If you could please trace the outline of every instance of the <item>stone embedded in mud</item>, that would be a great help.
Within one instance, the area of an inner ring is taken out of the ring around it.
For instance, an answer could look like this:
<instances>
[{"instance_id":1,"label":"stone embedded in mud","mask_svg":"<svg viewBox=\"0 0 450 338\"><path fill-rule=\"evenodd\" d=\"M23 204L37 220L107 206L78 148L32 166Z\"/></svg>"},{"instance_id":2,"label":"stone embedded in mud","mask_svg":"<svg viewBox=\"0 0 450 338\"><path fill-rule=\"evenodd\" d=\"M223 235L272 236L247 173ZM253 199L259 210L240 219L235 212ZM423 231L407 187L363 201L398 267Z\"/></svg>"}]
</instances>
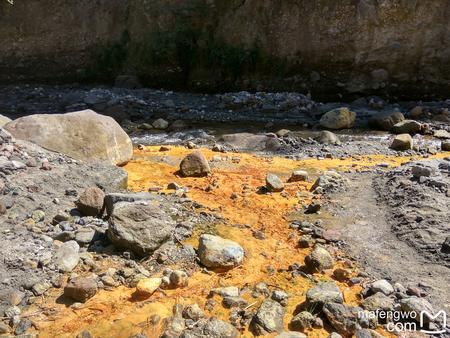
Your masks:
<instances>
[{"instance_id":1,"label":"stone embedded in mud","mask_svg":"<svg viewBox=\"0 0 450 338\"><path fill-rule=\"evenodd\" d=\"M401 134L396 136L395 136L390 146L391 149L399 151L411 150L413 147L413 138L408 134Z\"/></svg>"},{"instance_id":2,"label":"stone embedded in mud","mask_svg":"<svg viewBox=\"0 0 450 338\"><path fill-rule=\"evenodd\" d=\"M277 175L270 173L266 175L266 187L269 192L279 192L283 191L284 187L284 185L280 178Z\"/></svg>"},{"instance_id":3,"label":"stone embedded in mud","mask_svg":"<svg viewBox=\"0 0 450 338\"><path fill-rule=\"evenodd\" d=\"M265 299L254 316L250 325L250 329L253 334L258 336L263 335L267 335L271 333L280 332L283 330L283 321L285 313L285 309L277 302L269 299Z\"/></svg>"},{"instance_id":4,"label":"stone embedded in mud","mask_svg":"<svg viewBox=\"0 0 450 338\"><path fill-rule=\"evenodd\" d=\"M183 159L180 164L180 171L181 175L187 177L191 176L194 177L198 177L207 176L211 170L208 162L204 155L199 151L194 151Z\"/></svg>"},{"instance_id":5,"label":"stone embedded in mud","mask_svg":"<svg viewBox=\"0 0 450 338\"><path fill-rule=\"evenodd\" d=\"M208 337L231 338L236 338L240 335L236 328L232 325L226 322L213 317L208 320L203 330L204 337Z\"/></svg>"},{"instance_id":6,"label":"stone embedded in mud","mask_svg":"<svg viewBox=\"0 0 450 338\"><path fill-rule=\"evenodd\" d=\"M332 282L322 282L309 289L306 294L306 303L311 306L317 306L321 307L324 304L329 302L338 303L343 303L343 296L336 283Z\"/></svg>"},{"instance_id":7,"label":"stone embedded in mud","mask_svg":"<svg viewBox=\"0 0 450 338\"><path fill-rule=\"evenodd\" d=\"M420 133L422 129L422 124L416 121L412 120L403 120L393 125L391 129L393 133L398 134L413 134Z\"/></svg>"},{"instance_id":8,"label":"stone embedded in mud","mask_svg":"<svg viewBox=\"0 0 450 338\"><path fill-rule=\"evenodd\" d=\"M105 194L100 188L93 186L94 187L89 187L82 192L79 197L75 204L77 208L83 215L88 216L95 216L99 215L104 203Z\"/></svg>"},{"instance_id":9,"label":"stone embedded in mud","mask_svg":"<svg viewBox=\"0 0 450 338\"><path fill-rule=\"evenodd\" d=\"M139 202L127 203L129 202L120 202L115 204L113 213L109 220L108 236L112 243L119 249L133 251L137 256L142 257L152 253L171 238L173 232L176 226L176 222L158 205L154 203L143 204Z\"/></svg>"},{"instance_id":10,"label":"stone embedded in mud","mask_svg":"<svg viewBox=\"0 0 450 338\"><path fill-rule=\"evenodd\" d=\"M136 286L136 293L143 296L150 296L161 286L162 280L161 278L146 278L139 280L139 281Z\"/></svg>"},{"instance_id":11,"label":"stone embedded in mud","mask_svg":"<svg viewBox=\"0 0 450 338\"><path fill-rule=\"evenodd\" d=\"M317 137L314 139L318 142L322 144L331 144L336 145L340 144L340 141L337 135L329 131L325 130L323 131L321 131Z\"/></svg>"},{"instance_id":12,"label":"stone embedded in mud","mask_svg":"<svg viewBox=\"0 0 450 338\"><path fill-rule=\"evenodd\" d=\"M70 272L78 265L80 257L79 256L79 246L77 242L72 240L62 244L56 251L53 257L53 261L57 269L62 272Z\"/></svg>"},{"instance_id":13,"label":"stone embedded in mud","mask_svg":"<svg viewBox=\"0 0 450 338\"><path fill-rule=\"evenodd\" d=\"M85 110L63 114L35 114L19 118L5 125L5 129L17 138L35 143L44 148L54 151L62 153L78 160L105 160L112 164L121 164L129 161L132 157L133 152L131 139L129 137L115 120L110 117L98 114L91 110Z\"/></svg>"},{"instance_id":14,"label":"stone embedded in mud","mask_svg":"<svg viewBox=\"0 0 450 338\"><path fill-rule=\"evenodd\" d=\"M233 241L216 236L207 234L201 235L199 240L198 255L201 263L205 266L209 268L229 269L237 266L241 264L244 258L244 250L239 244Z\"/></svg>"},{"instance_id":15,"label":"stone embedded in mud","mask_svg":"<svg viewBox=\"0 0 450 338\"><path fill-rule=\"evenodd\" d=\"M305 264L307 268L313 271L321 271L333 268L334 264L334 260L331 254L323 247L317 244L309 255L305 257Z\"/></svg>"},{"instance_id":16,"label":"stone embedded in mud","mask_svg":"<svg viewBox=\"0 0 450 338\"><path fill-rule=\"evenodd\" d=\"M334 109L326 113L321 117L320 121L320 125L325 128L330 129L344 129L353 127L356 117L356 113L351 111L345 107Z\"/></svg>"},{"instance_id":17,"label":"stone embedded in mud","mask_svg":"<svg viewBox=\"0 0 450 338\"><path fill-rule=\"evenodd\" d=\"M76 277L71 279L64 289L64 296L65 296L79 302L85 302L96 294L98 290L97 281L93 278Z\"/></svg>"}]
</instances>

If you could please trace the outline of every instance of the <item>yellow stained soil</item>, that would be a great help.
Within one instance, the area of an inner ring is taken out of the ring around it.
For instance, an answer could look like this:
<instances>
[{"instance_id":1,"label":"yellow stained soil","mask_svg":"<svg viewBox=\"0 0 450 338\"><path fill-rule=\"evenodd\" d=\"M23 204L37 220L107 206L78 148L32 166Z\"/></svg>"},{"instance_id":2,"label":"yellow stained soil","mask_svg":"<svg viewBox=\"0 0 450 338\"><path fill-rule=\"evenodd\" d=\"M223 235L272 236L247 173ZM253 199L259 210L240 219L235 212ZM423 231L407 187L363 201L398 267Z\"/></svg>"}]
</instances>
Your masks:
<instances>
[{"instance_id":1,"label":"yellow stained soil","mask_svg":"<svg viewBox=\"0 0 450 338\"><path fill-rule=\"evenodd\" d=\"M63 292L57 289L45 299L38 300L37 304L49 310L33 314L37 307L31 308L29 312L42 337L73 337L84 329L89 330L94 337L128 337L132 334L141 332L150 337L158 337L162 328L162 321L155 325L151 319L154 314L164 318L169 317L175 303L204 305L209 291L213 288L223 286L251 287L262 280L274 288L279 287L290 294L285 321L286 328L297 305L304 301L306 291L312 284L302 276L294 278L285 270L295 262L302 264L310 249L300 249L296 246L299 237L288 227L287 215L311 201L312 195L308 192L312 182L286 183L285 193L257 194L258 188L264 185L265 175L269 172L277 173L285 182L293 170L304 169L314 175L329 169L346 170L373 166L383 162L396 166L411 159L406 157L365 156L358 159L329 159L321 160L311 159L298 161L275 157L266 158L244 153L223 154L204 149L200 149L210 161L213 156L229 157L227 161L213 162L212 175L204 178L183 178L176 175L180 160L191 151L182 147L172 147L168 152L160 152L158 147L147 147L143 150L135 150L135 159L124 167L129 175L129 189L135 191L145 191L153 187L167 187L167 183L174 182L189 188L188 196L226 219L226 224L218 225L216 230L219 235L234 240L244 247L246 255L243 265L224 273L207 273L197 272L189 279L189 287L172 291L158 292L148 299L136 299L133 295L134 290L123 287L102 291L76 310L54 300ZM358 305L360 286L350 287L342 283L338 283L344 294L346 304ZM265 241L254 238L250 229L231 226L235 224L248 224L253 229L262 230L266 236ZM227 320L230 312L219 305L209 314ZM323 329L308 331L308 337L325 337L329 334ZM252 299L249 292L243 296L256 308L262 299ZM199 233L195 233L188 242L196 248ZM332 279L331 272L316 277L320 280ZM250 332L244 332L244 337L251 337ZM337 262L337 267L344 264L343 260ZM233 193L237 193L237 198L230 198ZM437 155L443 157L449 153ZM273 267L277 272L271 273Z\"/></svg>"}]
</instances>

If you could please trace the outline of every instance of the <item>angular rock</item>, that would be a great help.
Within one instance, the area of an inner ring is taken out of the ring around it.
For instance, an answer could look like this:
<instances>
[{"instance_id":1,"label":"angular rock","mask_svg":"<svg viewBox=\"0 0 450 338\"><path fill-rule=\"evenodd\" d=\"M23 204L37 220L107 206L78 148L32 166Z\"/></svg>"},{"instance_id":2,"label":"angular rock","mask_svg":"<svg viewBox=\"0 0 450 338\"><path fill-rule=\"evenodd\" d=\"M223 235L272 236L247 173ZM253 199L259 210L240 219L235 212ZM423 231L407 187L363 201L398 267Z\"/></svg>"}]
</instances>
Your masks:
<instances>
[{"instance_id":1,"label":"angular rock","mask_svg":"<svg viewBox=\"0 0 450 338\"><path fill-rule=\"evenodd\" d=\"M115 246L120 249L133 251L137 256L141 257L152 253L171 238L172 233L176 226L176 222L163 210L157 204L153 203L144 204L137 202L128 203L126 202L120 202L115 204L113 213L109 220L108 237Z\"/></svg>"},{"instance_id":2,"label":"angular rock","mask_svg":"<svg viewBox=\"0 0 450 338\"><path fill-rule=\"evenodd\" d=\"M424 298L420 298L415 296L407 298L405 298L400 300L399 302L401 311L408 312L410 312L409 313L413 311L419 314L423 311L425 311L432 315L434 315L435 314L433 306ZM424 323L428 323L432 321L429 317L425 315L424 318ZM419 321L419 316L417 316L416 320Z\"/></svg>"},{"instance_id":3,"label":"angular rock","mask_svg":"<svg viewBox=\"0 0 450 338\"><path fill-rule=\"evenodd\" d=\"M398 134L409 134L414 135L412 134L420 133L422 129L422 124L416 121L412 120L404 120L400 122L399 122L394 125L393 125L391 129L393 133Z\"/></svg>"},{"instance_id":4,"label":"angular rock","mask_svg":"<svg viewBox=\"0 0 450 338\"><path fill-rule=\"evenodd\" d=\"M79 256L79 245L74 241L69 241L62 244L56 251L53 257L53 261L57 269L62 272L69 272L73 270L79 262L80 257Z\"/></svg>"},{"instance_id":5,"label":"angular rock","mask_svg":"<svg viewBox=\"0 0 450 338\"><path fill-rule=\"evenodd\" d=\"M211 170L208 162L205 157L202 153L198 151L194 151L183 159L180 164L180 171L181 175L187 177L191 176L194 177L198 177L207 176Z\"/></svg>"},{"instance_id":6,"label":"angular rock","mask_svg":"<svg viewBox=\"0 0 450 338\"><path fill-rule=\"evenodd\" d=\"M345 336L352 336L357 330L361 328L360 324L358 322L358 314L359 308L354 308L343 304L337 303L326 303L323 307L323 311L326 317L333 327L341 334Z\"/></svg>"},{"instance_id":7,"label":"angular rock","mask_svg":"<svg viewBox=\"0 0 450 338\"><path fill-rule=\"evenodd\" d=\"M200 235L198 253L201 263L208 268L214 268L229 269L237 266L241 264L244 258L244 250L239 244L233 241L216 236L207 234Z\"/></svg>"},{"instance_id":8,"label":"angular rock","mask_svg":"<svg viewBox=\"0 0 450 338\"><path fill-rule=\"evenodd\" d=\"M110 162L112 164L121 164L129 161L132 157L133 152L131 139L122 129L119 124L110 117L98 114L91 110L82 111L64 114L35 114L19 118L5 125L5 129L17 138L33 142L44 148L65 154L78 160L102 160Z\"/></svg>"},{"instance_id":9,"label":"angular rock","mask_svg":"<svg viewBox=\"0 0 450 338\"><path fill-rule=\"evenodd\" d=\"M384 293L380 292L375 293L375 294L364 299L362 306L365 309L369 311L376 311L377 309L386 311L390 311L394 309L394 301L391 297L387 297Z\"/></svg>"},{"instance_id":10,"label":"angular rock","mask_svg":"<svg viewBox=\"0 0 450 338\"><path fill-rule=\"evenodd\" d=\"M444 151L450 151L450 140L445 140L447 141L442 141L441 144L441 150Z\"/></svg>"},{"instance_id":11,"label":"angular rock","mask_svg":"<svg viewBox=\"0 0 450 338\"><path fill-rule=\"evenodd\" d=\"M330 111L326 113L321 117L320 121L320 125L325 128L330 129L344 129L353 127L356 118L356 114L345 107L341 107L343 108L338 108Z\"/></svg>"},{"instance_id":12,"label":"angular rock","mask_svg":"<svg viewBox=\"0 0 450 338\"><path fill-rule=\"evenodd\" d=\"M271 333L280 332L283 330L283 320L285 313L285 309L279 303L272 300L264 300L257 312L254 316L250 325L250 329L252 333L258 336L262 335L266 335Z\"/></svg>"},{"instance_id":13,"label":"angular rock","mask_svg":"<svg viewBox=\"0 0 450 338\"><path fill-rule=\"evenodd\" d=\"M98 290L97 284L96 280L92 278L76 277L71 279L64 289L64 296L65 296L79 302L85 302L96 294Z\"/></svg>"},{"instance_id":14,"label":"angular rock","mask_svg":"<svg viewBox=\"0 0 450 338\"><path fill-rule=\"evenodd\" d=\"M266 187L269 192L279 192L283 191L284 187L284 185L280 178L276 175L270 173L266 175Z\"/></svg>"},{"instance_id":15,"label":"angular rock","mask_svg":"<svg viewBox=\"0 0 450 338\"><path fill-rule=\"evenodd\" d=\"M308 181L309 176L307 171L301 170L297 170L292 173L290 179L289 177L289 182L295 182L304 181Z\"/></svg>"},{"instance_id":16,"label":"angular rock","mask_svg":"<svg viewBox=\"0 0 450 338\"><path fill-rule=\"evenodd\" d=\"M302 311L292 318L292 319L289 324L289 329L295 331L303 331L307 329L312 328L316 319L314 315L307 311Z\"/></svg>"},{"instance_id":17,"label":"angular rock","mask_svg":"<svg viewBox=\"0 0 450 338\"><path fill-rule=\"evenodd\" d=\"M321 271L333 268L334 264L334 260L330 253L323 247L317 244L312 251L311 254L305 257L305 263L306 267L313 271Z\"/></svg>"},{"instance_id":18,"label":"angular rock","mask_svg":"<svg viewBox=\"0 0 450 338\"><path fill-rule=\"evenodd\" d=\"M413 140L410 134L401 134L396 136L395 137L390 146L390 148L394 150L401 151L409 150L413 148Z\"/></svg>"},{"instance_id":19,"label":"angular rock","mask_svg":"<svg viewBox=\"0 0 450 338\"><path fill-rule=\"evenodd\" d=\"M208 320L203 330L204 337L230 338L236 338L240 335L236 328L232 325L226 322L213 317Z\"/></svg>"},{"instance_id":20,"label":"angular rock","mask_svg":"<svg viewBox=\"0 0 450 338\"><path fill-rule=\"evenodd\" d=\"M340 290L337 285L333 282L322 282L309 289L306 294L306 302L308 305L321 307L324 303L343 303L343 296Z\"/></svg>"},{"instance_id":21,"label":"angular rock","mask_svg":"<svg viewBox=\"0 0 450 338\"><path fill-rule=\"evenodd\" d=\"M78 199L75 203L77 208L83 215L88 216L95 216L99 215L99 214L102 209L104 202L105 194L99 187L93 186L94 187L89 187L83 191L80 195Z\"/></svg>"},{"instance_id":22,"label":"angular rock","mask_svg":"<svg viewBox=\"0 0 450 338\"><path fill-rule=\"evenodd\" d=\"M139 280L139 281L136 286L136 293L142 296L150 296L161 286L162 280L161 278L146 278Z\"/></svg>"}]
</instances>

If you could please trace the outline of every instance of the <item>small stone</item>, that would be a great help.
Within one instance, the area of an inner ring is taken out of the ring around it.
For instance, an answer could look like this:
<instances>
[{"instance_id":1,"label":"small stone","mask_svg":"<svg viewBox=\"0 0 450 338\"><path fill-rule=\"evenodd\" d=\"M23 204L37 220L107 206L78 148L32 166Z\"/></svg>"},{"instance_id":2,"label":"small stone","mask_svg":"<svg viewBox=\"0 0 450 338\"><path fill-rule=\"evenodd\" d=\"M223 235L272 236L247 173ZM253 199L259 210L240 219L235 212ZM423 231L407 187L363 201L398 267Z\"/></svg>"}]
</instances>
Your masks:
<instances>
[{"instance_id":1,"label":"small stone","mask_svg":"<svg viewBox=\"0 0 450 338\"><path fill-rule=\"evenodd\" d=\"M336 145L340 144L340 141L337 135L329 131L328 131L324 130L326 131L321 131L317 137L315 138L317 142L321 143L322 144L329 144Z\"/></svg>"},{"instance_id":2,"label":"small stone","mask_svg":"<svg viewBox=\"0 0 450 338\"><path fill-rule=\"evenodd\" d=\"M442 141L441 144L441 150L444 151L450 151L450 140L444 140L446 141Z\"/></svg>"},{"instance_id":3,"label":"small stone","mask_svg":"<svg viewBox=\"0 0 450 338\"><path fill-rule=\"evenodd\" d=\"M307 268L313 271L321 271L333 268L334 264L334 260L330 253L323 247L319 245L316 245L309 256L305 257L305 263Z\"/></svg>"},{"instance_id":4,"label":"small stone","mask_svg":"<svg viewBox=\"0 0 450 338\"><path fill-rule=\"evenodd\" d=\"M199 304L192 304L187 306L183 309L183 310L182 314L183 318L190 319L197 321L202 318L205 318L206 316L205 314L198 305Z\"/></svg>"},{"instance_id":5,"label":"small stone","mask_svg":"<svg viewBox=\"0 0 450 338\"><path fill-rule=\"evenodd\" d=\"M422 124L416 121L412 120L404 120L392 126L392 132L396 134L414 134L419 133L422 129Z\"/></svg>"},{"instance_id":6,"label":"small stone","mask_svg":"<svg viewBox=\"0 0 450 338\"><path fill-rule=\"evenodd\" d=\"M387 280L382 279L374 282L371 284L370 289L371 289L373 293L381 292L386 295L389 295L393 293L394 292L394 288L393 287Z\"/></svg>"},{"instance_id":7,"label":"small stone","mask_svg":"<svg viewBox=\"0 0 450 338\"><path fill-rule=\"evenodd\" d=\"M369 311L376 311L377 309L386 311L390 311L394 309L394 299L390 298L383 293L379 292L375 294L364 299L363 303L362 304L363 308Z\"/></svg>"},{"instance_id":8,"label":"small stone","mask_svg":"<svg viewBox=\"0 0 450 338\"><path fill-rule=\"evenodd\" d=\"M21 319L14 332L16 335L20 335L26 332L32 325L32 323L30 319L24 318L25 319Z\"/></svg>"},{"instance_id":9,"label":"small stone","mask_svg":"<svg viewBox=\"0 0 450 338\"><path fill-rule=\"evenodd\" d=\"M137 294L144 296L150 296L161 286L162 280L161 278L144 278L139 281L136 287L136 290Z\"/></svg>"},{"instance_id":10,"label":"small stone","mask_svg":"<svg viewBox=\"0 0 450 338\"><path fill-rule=\"evenodd\" d=\"M305 211L306 214L318 213L321 209L322 206L320 202L316 201L312 201L308 206Z\"/></svg>"},{"instance_id":11,"label":"small stone","mask_svg":"<svg viewBox=\"0 0 450 338\"><path fill-rule=\"evenodd\" d=\"M222 302L224 307L227 308L231 308L236 307L243 308L247 306L248 304L248 302L244 299L240 297L224 297Z\"/></svg>"},{"instance_id":12,"label":"small stone","mask_svg":"<svg viewBox=\"0 0 450 338\"><path fill-rule=\"evenodd\" d=\"M278 335L274 337L276 338L306 338L308 337L304 334L299 332L286 331L281 333Z\"/></svg>"},{"instance_id":13,"label":"small stone","mask_svg":"<svg viewBox=\"0 0 450 338\"><path fill-rule=\"evenodd\" d=\"M286 306L287 304L288 299L289 295L285 292L281 290L277 290L273 291L271 298L276 301L280 303L281 305Z\"/></svg>"},{"instance_id":14,"label":"small stone","mask_svg":"<svg viewBox=\"0 0 450 338\"><path fill-rule=\"evenodd\" d=\"M64 296L72 299L76 301L84 303L85 302L96 294L98 289L96 280L93 278L76 277L71 279L64 289Z\"/></svg>"},{"instance_id":15,"label":"small stone","mask_svg":"<svg viewBox=\"0 0 450 338\"><path fill-rule=\"evenodd\" d=\"M320 125L325 128L330 129L341 129L350 128L354 125L356 117L356 113L351 111L347 107L342 107L330 111L326 113L321 117L320 121Z\"/></svg>"},{"instance_id":16,"label":"small stone","mask_svg":"<svg viewBox=\"0 0 450 338\"><path fill-rule=\"evenodd\" d=\"M269 192L279 192L283 191L284 187L284 185L283 183L277 175L269 173L266 177L266 187Z\"/></svg>"},{"instance_id":17,"label":"small stone","mask_svg":"<svg viewBox=\"0 0 450 338\"><path fill-rule=\"evenodd\" d=\"M349 270L341 268L338 268L333 271L333 276L339 281L345 281L349 279L351 274L351 273Z\"/></svg>"},{"instance_id":18,"label":"small stone","mask_svg":"<svg viewBox=\"0 0 450 338\"><path fill-rule=\"evenodd\" d=\"M70 272L76 267L79 262L79 246L77 242L73 241L69 241L62 244L56 251L53 258L54 263L58 270L62 272Z\"/></svg>"},{"instance_id":19,"label":"small stone","mask_svg":"<svg viewBox=\"0 0 450 338\"><path fill-rule=\"evenodd\" d=\"M289 324L289 329L295 331L303 331L307 329L312 328L315 321L315 316L310 313L311 312L305 311L303 311L299 313L294 317L293 317Z\"/></svg>"},{"instance_id":20,"label":"small stone","mask_svg":"<svg viewBox=\"0 0 450 338\"><path fill-rule=\"evenodd\" d=\"M45 212L41 210L35 210L34 212L33 210L31 217L36 223L41 222L45 219Z\"/></svg>"},{"instance_id":21,"label":"small stone","mask_svg":"<svg viewBox=\"0 0 450 338\"><path fill-rule=\"evenodd\" d=\"M275 133L276 135L277 136L281 138L281 137L285 137L286 136L290 133L290 130L286 129L281 129L279 130Z\"/></svg>"},{"instance_id":22,"label":"small stone","mask_svg":"<svg viewBox=\"0 0 450 338\"><path fill-rule=\"evenodd\" d=\"M12 318L21 314L21 311L19 307L15 306L13 306L6 308L4 311L4 317L8 318Z\"/></svg>"},{"instance_id":23,"label":"small stone","mask_svg":"<svg viewBox=\"0 0 450 338\"><path fill-rule=\"evenodd\" d=\"M206 234L202 234L199 241L198 253L201 263L208 268L220 268L229 269L237 266L241 264L244 258L244 250L239 244L233 241L216 236Z\"/></svg>"},{"instance_id":24,"label":"small stone","mask_svg":"<svg viewBox=\"0 0 450 338\"><path fill-rule=\"evenodd\" d=\"M202 153L198 151L194 151L183 159L180 164L180 171L181 175L186 177L190 176L197 177L207 176L211 170L208 162L205 157Z\"/></svg>"},{"instance_id":25,"label":"small stone","mask_svg":"<svg viewBox=\"0 0 450 338\"><path fill-rule=\"evenodd\" d=\"M75 203L77 208L83 215L88 216L97 216L100 212L103 206L104 202L105 194L102 190L97 187L89 187L80 195L78 199Z\"/></svg>"},{"instance_id":26,"label":"small stone","mask_svg":"<svg viewBox=\"0 0 450 338\"><path fill-rule=\"evenodd\" d=\"M179 270L174 270L170 275L169 279L170 281L170 287L173 288L179 288L186 287L188 284L188 276L186 273L186 272Z\"/></svg>"},{"instance_id":27,"label":"small stone","mask_svg":"<svg viewBox=\"0 0 450 338\"><path fill-rule=\"evenodd\" d=\"M216 288L211 290L210 295L219 295L223 297L238 297L239 295L239 288L234 286L230 286L228 287Z\"/></svg>"},{"instance_id":28,"label":"small stone","mask_svg":"<svg viewBox=\"0 0 450 338\"><path fill-rule=\"evenodd\" d=\"M10 328L9 327L9 326L0 321L0 334L4 334L8 333Z\"/></svg>"}]
</instances>

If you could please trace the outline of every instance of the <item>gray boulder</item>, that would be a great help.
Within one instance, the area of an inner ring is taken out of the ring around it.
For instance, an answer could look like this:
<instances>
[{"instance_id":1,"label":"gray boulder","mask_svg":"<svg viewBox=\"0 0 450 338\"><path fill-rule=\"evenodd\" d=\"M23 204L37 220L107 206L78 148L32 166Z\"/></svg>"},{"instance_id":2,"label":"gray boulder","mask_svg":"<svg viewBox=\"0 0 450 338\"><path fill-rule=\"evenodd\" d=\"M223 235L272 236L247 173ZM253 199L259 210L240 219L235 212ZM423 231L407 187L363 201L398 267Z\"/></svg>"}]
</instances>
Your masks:
<instances>
[{"instance_id":1,"label":"gray boulder","mask_svg":"<svg viewBox=\"0 0 450 338\"><path fill-rule=\"evenodd\" d=\"M206 176L211 172L210 167L208 162L205 157L202 153L198 151L194 151L183 159L180 164L180 172L182 176L189 177L189 176L198 177Z\"/></svg>"},{"instance_id":2,"label":"gray boulder","mask_svg":"<svg viewBox=\"0 0 450 338\"><path fill-rule=\"evenodd\" d=\"M79 256L79 246L77 242L73 241L69 241L62 244L56 251L53 257L53 261L57 269L62 272L70 272L76 267L79 262L80 257Z\"/></svg>"},{"instance_id":3,"label":"gray boulder","mask_svg":"<svg viewBox=\"0 0 450 338\"><path fill-rule=\"evenodd\" d=\"M254 316L250 325L250 329L252 333L257 336L266 335L271 333L280 332L283 330L283 320L285 313L285 309L278 302L268 299L264 300L257 312Z\"/></svg>"},{"instance_id":4,"label":"gray boulder","mask_svg":"<svg viewBox=\"0 0 450 338\"><path fill-rule=\"evenodd\" d=\"M115 205L113 213L109 220L108 237L115 246L120 249L133 251L137 256L141 257L152 253L171 238L172 233L176 226L175 222L156 202L149 202L145 204L138 202L129 203L125 202L120 202Z\"/></svg>"},{"instance_id":5,"label":"gray boulder","mask_svg":"<svg viewBox=\"0 0 450 338\"><path fill-rule=\"evenodd\" d=\"M229 269L237 266L241 264L244 258L244 250L239 244L233 241L217 236L206 234L201 235L199 240L198 255L200 260L203 265L209 268Z\"/></svg>"},{"instance_id":6,"label":"gray boulder","mask_svg":"<svg viewBox=\"0 0 450 338\"><path fill-rule=\"evenodd\" d=\"M395 136L390 146L391 149L399 151L411 150L413 147L413 140L410 134L401 134L396 136Z\"/></svg>"},{"instance_id":7,"label":"gray boulder","mask_svg":"<svg viewBox=\"0 0 450 338\"><path fill-rule=\"evenodd\" d=\"M324 130L323 132L322 130L316 138L315 137L316 141L317 141L322 144L340 144L340 141L337 135L329 131Z\"/></svg>"},{"instance_id":8,"label":"gray boulder","mask_svg":"<svg viewBox=\"0 0 450 338\"><path fill-rule=\"evenodd\" d=\"M321 306L326 303L332 302L333 303L343 303L343 296L341 292L336 283L332 282L322 282L309 289L306 294L306 304L313 306Z\"/></svg>"},{"instance_id":9,"label":"gray boulder","mask_svg":"<svg viewBox=\"0 0 450 338\"><path fill-rule=\"evenodd\" d=\"M351 111L345 107L334 109L326 113L321 117L320 121L320 125L325 128L330 129L341 129L350 128L354 125L356 117L356 113Z\"/></svg>"},{"instance_id":10,"label":"gray boulder","mask_svg":"<svg viewBox=\"0 0 450 338\"><path fill-rule=\"evenodd\" d=\"M389 295L393 293L394 292L394 288L393 287L387 280L383 279L379 280L378 280L372 283L370 287L371 291L374 293L380 292L386 295Z\"/></svg>"},{"instance_id":11,"label":"gray boulder","mask_svg":"<svg viewBox=\"0 0 450 338\"><path fill-rule=\"evenodd\" d=\"M284 184L278 176L274 174L270 173L266 175L266 187L268 191L273 192L281 192L284 188Z\"/></svg>"},{"instance_id":12,"label":"gray boulder","mask_svg":"<svg viewBox=\"0 0 450 338\"><path fill-rule=\"evenodd\" d=\"M420 133L422 129L422 124L416 121L412 120L404 120L400 122L399 122L394 125L393 125L391 129L393 133L398 134L413 134Z\"/></svg>"}]
</instances>

